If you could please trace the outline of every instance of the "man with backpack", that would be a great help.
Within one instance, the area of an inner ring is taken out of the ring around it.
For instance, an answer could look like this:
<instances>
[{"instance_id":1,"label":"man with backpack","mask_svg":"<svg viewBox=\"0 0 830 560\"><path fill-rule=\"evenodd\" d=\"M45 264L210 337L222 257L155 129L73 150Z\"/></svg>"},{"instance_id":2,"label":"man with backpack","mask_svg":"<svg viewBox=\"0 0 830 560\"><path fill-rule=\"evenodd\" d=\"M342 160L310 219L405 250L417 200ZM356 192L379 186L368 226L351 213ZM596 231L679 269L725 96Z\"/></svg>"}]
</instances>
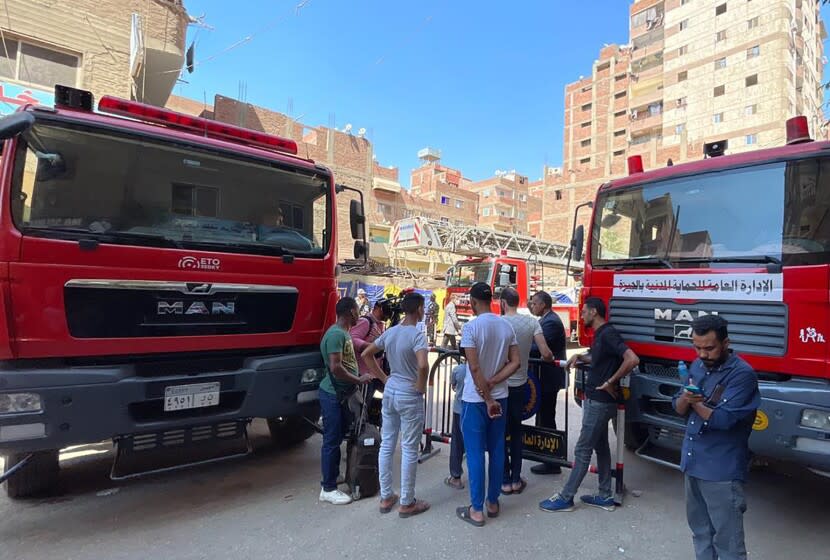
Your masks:
<instances>
[{"instance_id":1,"label":"man with backpack","mask_svg":"<svg viewBox=\"0 0 830 560\"><path fill-rule=\"evenodd\" d=\"M327 330L322 339L320 346L321 353L327 368L326 374L319 387L319 400L323 423L323 444L321 450L321 461L322 479L319 500L336 505L345 505L352 501L351 497L337 489L341 454L340 447L347 429L350 416L347 407L347 400L359 385L367 383L374 378L369 375L359 375L356 356L349 330L357 321L358 306L354 298L344 297L336 303L336 323Z\"/></svg>"},{"instance_id":2,"label":"man with backpack","mask_svg":"<svg viewBox=\"0 0 830 560\"><path fill-rule=\"evenodd\" d=\"M374 306L371 312L359 318L354 326L350 331L351 338L358 356L358 369L361 374L369 374L370 370L366 361L373 359L373 358L364 359L362 355L364 350L384 332L387 322L391 316L391 307L387 299L381 299L376 301ZM377 362L377 355L374 358Z\"/></svg>"},{"instance_id":3,"label":"man with backpack","mask_svg":"<svg viewBox=\"0 0 830 560\"><path fill-rule=\"evenodd\" d=\"M425 334L418 326L424 315L424 296L413 291L404 296L401 305L405 315L401 323L390 328L364 349L362 356L371 375L385 382L382 409L382 429L379 459L379 475L381 486L380 513L389 513L400 498L392 491L392 475L393 457L399 434L401 439L401 487L399 517L406 518L425 512L431 506L426 502L415 499L415 483L420 439L424 425L424 401L428 372L428 352L429 348ZM388 378L371 357L382 351L386 351L391 373Z\"/></svg>"}]
</instances>

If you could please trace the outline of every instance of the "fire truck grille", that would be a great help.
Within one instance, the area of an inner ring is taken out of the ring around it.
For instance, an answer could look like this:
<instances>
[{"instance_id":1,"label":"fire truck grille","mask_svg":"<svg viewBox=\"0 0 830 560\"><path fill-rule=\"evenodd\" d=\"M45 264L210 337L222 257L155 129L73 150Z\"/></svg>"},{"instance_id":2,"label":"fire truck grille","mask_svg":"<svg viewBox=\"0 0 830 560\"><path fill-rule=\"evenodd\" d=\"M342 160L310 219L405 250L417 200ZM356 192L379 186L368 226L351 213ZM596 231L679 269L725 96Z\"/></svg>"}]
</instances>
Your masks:
<instances>
[{"instance_id":1,"label":"fire truck grille","mask_svg":"<svg viewBox=\"0 0 830 560\"><path fill-rule=\"evenodd\" d=\"M715 313L726 319L729 324L730 347L737 352L771 356L782 356L786 353L787 335L787 307L781 303L771 303L710 301L682 304L669 300L626 298L611 298L609 318L626 341L669 344L679 346L691 345L691 321L701 315Z\"/></svg>"}]
</instances>

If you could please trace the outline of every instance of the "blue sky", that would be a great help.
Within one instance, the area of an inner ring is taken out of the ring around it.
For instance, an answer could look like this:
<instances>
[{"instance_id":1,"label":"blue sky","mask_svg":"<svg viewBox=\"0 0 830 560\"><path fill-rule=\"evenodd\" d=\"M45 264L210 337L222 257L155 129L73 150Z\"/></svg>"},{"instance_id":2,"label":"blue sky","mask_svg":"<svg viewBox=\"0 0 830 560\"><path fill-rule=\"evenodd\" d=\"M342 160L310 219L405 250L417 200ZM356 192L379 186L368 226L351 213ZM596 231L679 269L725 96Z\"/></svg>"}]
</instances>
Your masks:
<instances>
[{"instance_id":1,"label":"blue sky","mask_svg":"<svg viewBox=\"0 0 830 560\"><path fill-rule=\"evenodd\" d=\"M354 131L366 127L380 164L400 167L402 184L408 185L409 170L418 166L417 151L426 146L442 149L444 163L460 169L473 181L492 176L496 169L515 169L534 180L541 176L543 164L558 165L562 157L563 98L565 85L588 73L603 44L626 42L629 0L596 0L577 2L562 0L501 1L400 0L186 0L188 11L214 28L210 30L191 26L189 40L196 39L196 69L182 78L190 83L178 85L173 93L201 100L219 94L237 98L244 82L246 101L286 113L293 106L292 115L309 125L328 125L333 114L338 129L351 122Z\"/></svg>"}]
</instances>

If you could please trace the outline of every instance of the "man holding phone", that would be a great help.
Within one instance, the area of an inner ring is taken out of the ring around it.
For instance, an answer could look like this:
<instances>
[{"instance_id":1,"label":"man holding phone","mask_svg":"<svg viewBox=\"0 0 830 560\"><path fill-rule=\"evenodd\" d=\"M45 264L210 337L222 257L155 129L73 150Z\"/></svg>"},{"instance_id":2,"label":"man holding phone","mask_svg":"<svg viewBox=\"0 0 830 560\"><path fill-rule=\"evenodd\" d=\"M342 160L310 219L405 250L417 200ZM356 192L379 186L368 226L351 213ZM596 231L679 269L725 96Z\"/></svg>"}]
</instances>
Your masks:
<instances>
[{"instance_id":1,"label":"man holding phone","mask_svg":"<svg viewBox=\"0 0 830 560\"><path fill-rule=\"evenodd\" d=\"M508 391L507 380L521 365L518 343L513 329L509 323L491 312L492 290L487 283L479 282L472 286L469 292L473 313L477 316L466 325L462 333L461 344L467 359L467 367L462 397L461 428L466 449L471 505L457 508L457 516L464 521L478 527L484 526L485 488L485 452L489 453L489 468L487 490L487 516L493 518L499 515L499 499L504 471L506 418L504 412L507 406Z\"/></svg>"},{"instance_id":2,"label":"man holding phone","mask_svg":"<svg viewBox=\"0 0 830 560\"><path fill-rule=\"evenodd\" d=\"M673 400L674 409L688 420L681 456L681 469L685 475L686 508L697 560L745 560L747 556L743 525L743 515L746 510L744 488L750 457L748 443L760 398L756 374L744 360L729 351L728 322L718 315L706 315L695 320L692 325L692 341L698 356L690 367L688 383Z\"/></svg>"}]
</instances>

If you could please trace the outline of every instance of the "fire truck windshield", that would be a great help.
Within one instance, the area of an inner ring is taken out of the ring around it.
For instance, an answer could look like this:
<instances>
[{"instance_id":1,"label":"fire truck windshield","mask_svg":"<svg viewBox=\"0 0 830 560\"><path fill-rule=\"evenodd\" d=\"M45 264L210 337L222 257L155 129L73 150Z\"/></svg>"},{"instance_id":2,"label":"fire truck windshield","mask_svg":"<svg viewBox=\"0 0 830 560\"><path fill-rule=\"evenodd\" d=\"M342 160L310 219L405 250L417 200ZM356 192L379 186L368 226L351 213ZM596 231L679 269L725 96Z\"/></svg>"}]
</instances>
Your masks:
<instances>
[{"instance_id":1,"label":"fire truck windshield","mask_svg":"<svg viewBox=\"0 0 830 560\"><path fill-rule=\"evenodd\" d=\"M160 246L272 255L286 254L322 258L330 241L326 236L331 210L329 177L265 161L97 128L40 123L22 137L17 150L12 202L13 221L24 235L70 239L96 239L103 243Z\"/></svg>"},{"instance_id":2,"label":"fire truck windshield","mask_svg":"<svg viewBox=\"0 0 830 560\"><path fill-rule=\"evenodd\" d=\"M597 200L592 238L591 257L593 266L661 264L668 266L686 263L749 263L774 262L786 265L803 265L827 263L830 258L830 157L759 165L664 180L628 188L601 192Z\"/></svg>"},{"instance_id":3,"label":"fire truck windshield","mask_svg":"<svg viewBox=\"0 0 830 560\"><path fill-rule=\"evenodd\" d=\"M492 263L459 263L454 266L453 272L448 279L448 287L469 287L478 282L483 282L490 283L492 276Z\"/></svg>"}]
</instances>

